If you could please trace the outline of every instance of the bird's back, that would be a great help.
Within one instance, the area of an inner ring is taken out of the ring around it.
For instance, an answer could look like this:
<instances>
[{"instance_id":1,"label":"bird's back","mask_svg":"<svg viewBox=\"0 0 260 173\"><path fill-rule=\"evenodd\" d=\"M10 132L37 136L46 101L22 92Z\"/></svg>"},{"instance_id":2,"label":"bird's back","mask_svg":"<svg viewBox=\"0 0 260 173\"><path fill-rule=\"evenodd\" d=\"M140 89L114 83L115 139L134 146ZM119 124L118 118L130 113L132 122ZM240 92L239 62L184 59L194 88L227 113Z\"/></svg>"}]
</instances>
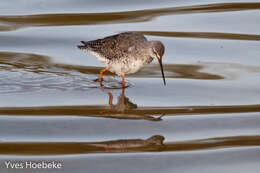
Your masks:
<instances>
[{"instance_id":1,"label":"bird's back","mask_svg":"<svg viewBox=\"0 0 260 173\"><path fill-rule=\"evenodd\" d=\"M84 42L86 41L82 41L83 45L79 45L78 48L79 48L86 51L95 56L100 60L104 62L112 60L119 59L125 56L127 56L134 52L135 51L139 51L137 50L145 44L142 44L148 40L142 35L142 34L130 32L124 32L126 33L122 33L103 38L104 39L100 39Z\"/></svg>"}]
</instances>

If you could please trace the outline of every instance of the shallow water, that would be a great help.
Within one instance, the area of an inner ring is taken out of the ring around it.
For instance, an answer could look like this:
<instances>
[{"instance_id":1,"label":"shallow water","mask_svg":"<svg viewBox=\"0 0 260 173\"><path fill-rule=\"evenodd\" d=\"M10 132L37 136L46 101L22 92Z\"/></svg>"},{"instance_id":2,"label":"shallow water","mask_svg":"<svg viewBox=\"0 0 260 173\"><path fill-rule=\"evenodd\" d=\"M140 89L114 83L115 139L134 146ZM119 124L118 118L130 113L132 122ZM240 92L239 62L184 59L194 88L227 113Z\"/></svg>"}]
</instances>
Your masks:
<instances>
[{"instance_id":1,"label":"shallow water","mask_svg":"<svg viewBox=\"0 0 260 173\"><path fill-rule=\"evenodd\" d=\"M212 1L177 0L173 1L108 1L83 1L61 0L45 2L38 0L28 3L24 0L18 1L15 6L12 1L3 0L0 5L0 168L1 172L7 173L20 172L105 172L166 172L260 172L260 146L260 60L260 30L259 19L260 2L240 0L235 2L230 0ZM124 31L133 31L145 34L149 40L159 40L164 43L166 50L163 60L167 85L163 86L159 66L155 63L147 66L137 73L126 77L129 88L121 90L121 79L108 72L104 75L104 88L100 88L97 78L103 65L92 56L84 53L75 47L80 41L100 38ZM33 163L54 161L62 165L62 169L7 168L5 161L21 164L31 160Z\"/></svg>"}]
</instances>

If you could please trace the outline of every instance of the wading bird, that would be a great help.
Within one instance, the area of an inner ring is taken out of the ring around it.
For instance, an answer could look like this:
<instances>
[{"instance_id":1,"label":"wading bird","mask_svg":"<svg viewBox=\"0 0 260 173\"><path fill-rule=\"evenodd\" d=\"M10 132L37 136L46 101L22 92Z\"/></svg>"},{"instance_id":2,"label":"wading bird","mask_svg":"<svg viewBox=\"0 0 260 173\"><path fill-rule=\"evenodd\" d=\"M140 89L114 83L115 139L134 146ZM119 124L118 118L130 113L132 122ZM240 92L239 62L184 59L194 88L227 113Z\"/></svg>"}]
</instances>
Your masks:
<instances>
[{"instance_id":1,"label":"wading bird","mask_svg":"<svg viewBox=\"0 0 260 173\"><path fill-rule=\"evenodd\" d=\"M99 73L99 82L102 87L103 73L108 70L113 73L117 74L117 75L122 77L122 85L125 89L125 75L128 74L135 73L141 69L144 65L151 63L153 59L157 59L160 66L161 71L163 79L164 85L166 85L162 63L162 58L165 49L163 44L159 41L148 41L142 34L131 32L119 33L121 34L114 35L100 39L89 41L81 41L82 45L78 45L77 47L82 50L87 52L95 56L99 60L107 66Z\"/></svg>"}]
</instances>

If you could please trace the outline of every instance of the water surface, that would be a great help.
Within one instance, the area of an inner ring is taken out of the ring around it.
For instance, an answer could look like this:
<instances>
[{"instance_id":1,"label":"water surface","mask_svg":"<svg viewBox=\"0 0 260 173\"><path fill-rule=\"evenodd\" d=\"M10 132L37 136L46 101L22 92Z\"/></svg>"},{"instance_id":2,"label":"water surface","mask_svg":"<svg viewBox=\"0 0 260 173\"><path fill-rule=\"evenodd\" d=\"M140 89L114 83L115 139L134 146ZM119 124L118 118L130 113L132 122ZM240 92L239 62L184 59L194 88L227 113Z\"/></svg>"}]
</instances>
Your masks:
<instances>
[{"instance_id":1,"label":"water surface","mask_svg":"<svg viewBox=\"0 0 260 173\"><path fill-rule=\"evenodd\" d=\"M37 0L29 3L23 0L15 3L4 0L0 6L0 159L0 172L76 172L141 172L206 172L259 172L260 147L260 81L260 48L259 2L242 0L234 1L227 0L215 1L154 1L92 1L54 1L44 2ZM97 81L99 71L105 66L92 56L77 49L76 45L82 40L96 39L125 31L144 33L149 40L159 40L164 43L166 50L163 60L167 86L163 85L159 68L156 62L147 66L137 73L127 76L126 84L130 86L122 90L120 78L109 72L105 73L103 89ZM62 169L14 169L5 167L6 160L14 163L55 161L62 164Z\"/></svg>"}]
</instances>

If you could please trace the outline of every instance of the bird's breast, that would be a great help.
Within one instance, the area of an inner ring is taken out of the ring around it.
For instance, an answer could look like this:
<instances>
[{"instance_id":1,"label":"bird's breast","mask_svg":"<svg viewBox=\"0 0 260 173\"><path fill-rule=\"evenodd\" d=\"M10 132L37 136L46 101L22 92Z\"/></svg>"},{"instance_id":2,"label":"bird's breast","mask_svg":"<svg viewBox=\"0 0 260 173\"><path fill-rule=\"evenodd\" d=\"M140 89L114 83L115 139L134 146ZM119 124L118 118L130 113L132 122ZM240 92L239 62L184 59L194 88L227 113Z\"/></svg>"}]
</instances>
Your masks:
<instances>
[{"instance_id":1,"label":"bird's breast","mask_svg":"<svg viewBox=\"0 0 260 173\"><path fill-rule=\"evenodd\" d=\"M150 56L148 59L147 58L145 63L147 64L150 64L153 60L152 56L151 58Z\"/></svg>"}]
</instances>

